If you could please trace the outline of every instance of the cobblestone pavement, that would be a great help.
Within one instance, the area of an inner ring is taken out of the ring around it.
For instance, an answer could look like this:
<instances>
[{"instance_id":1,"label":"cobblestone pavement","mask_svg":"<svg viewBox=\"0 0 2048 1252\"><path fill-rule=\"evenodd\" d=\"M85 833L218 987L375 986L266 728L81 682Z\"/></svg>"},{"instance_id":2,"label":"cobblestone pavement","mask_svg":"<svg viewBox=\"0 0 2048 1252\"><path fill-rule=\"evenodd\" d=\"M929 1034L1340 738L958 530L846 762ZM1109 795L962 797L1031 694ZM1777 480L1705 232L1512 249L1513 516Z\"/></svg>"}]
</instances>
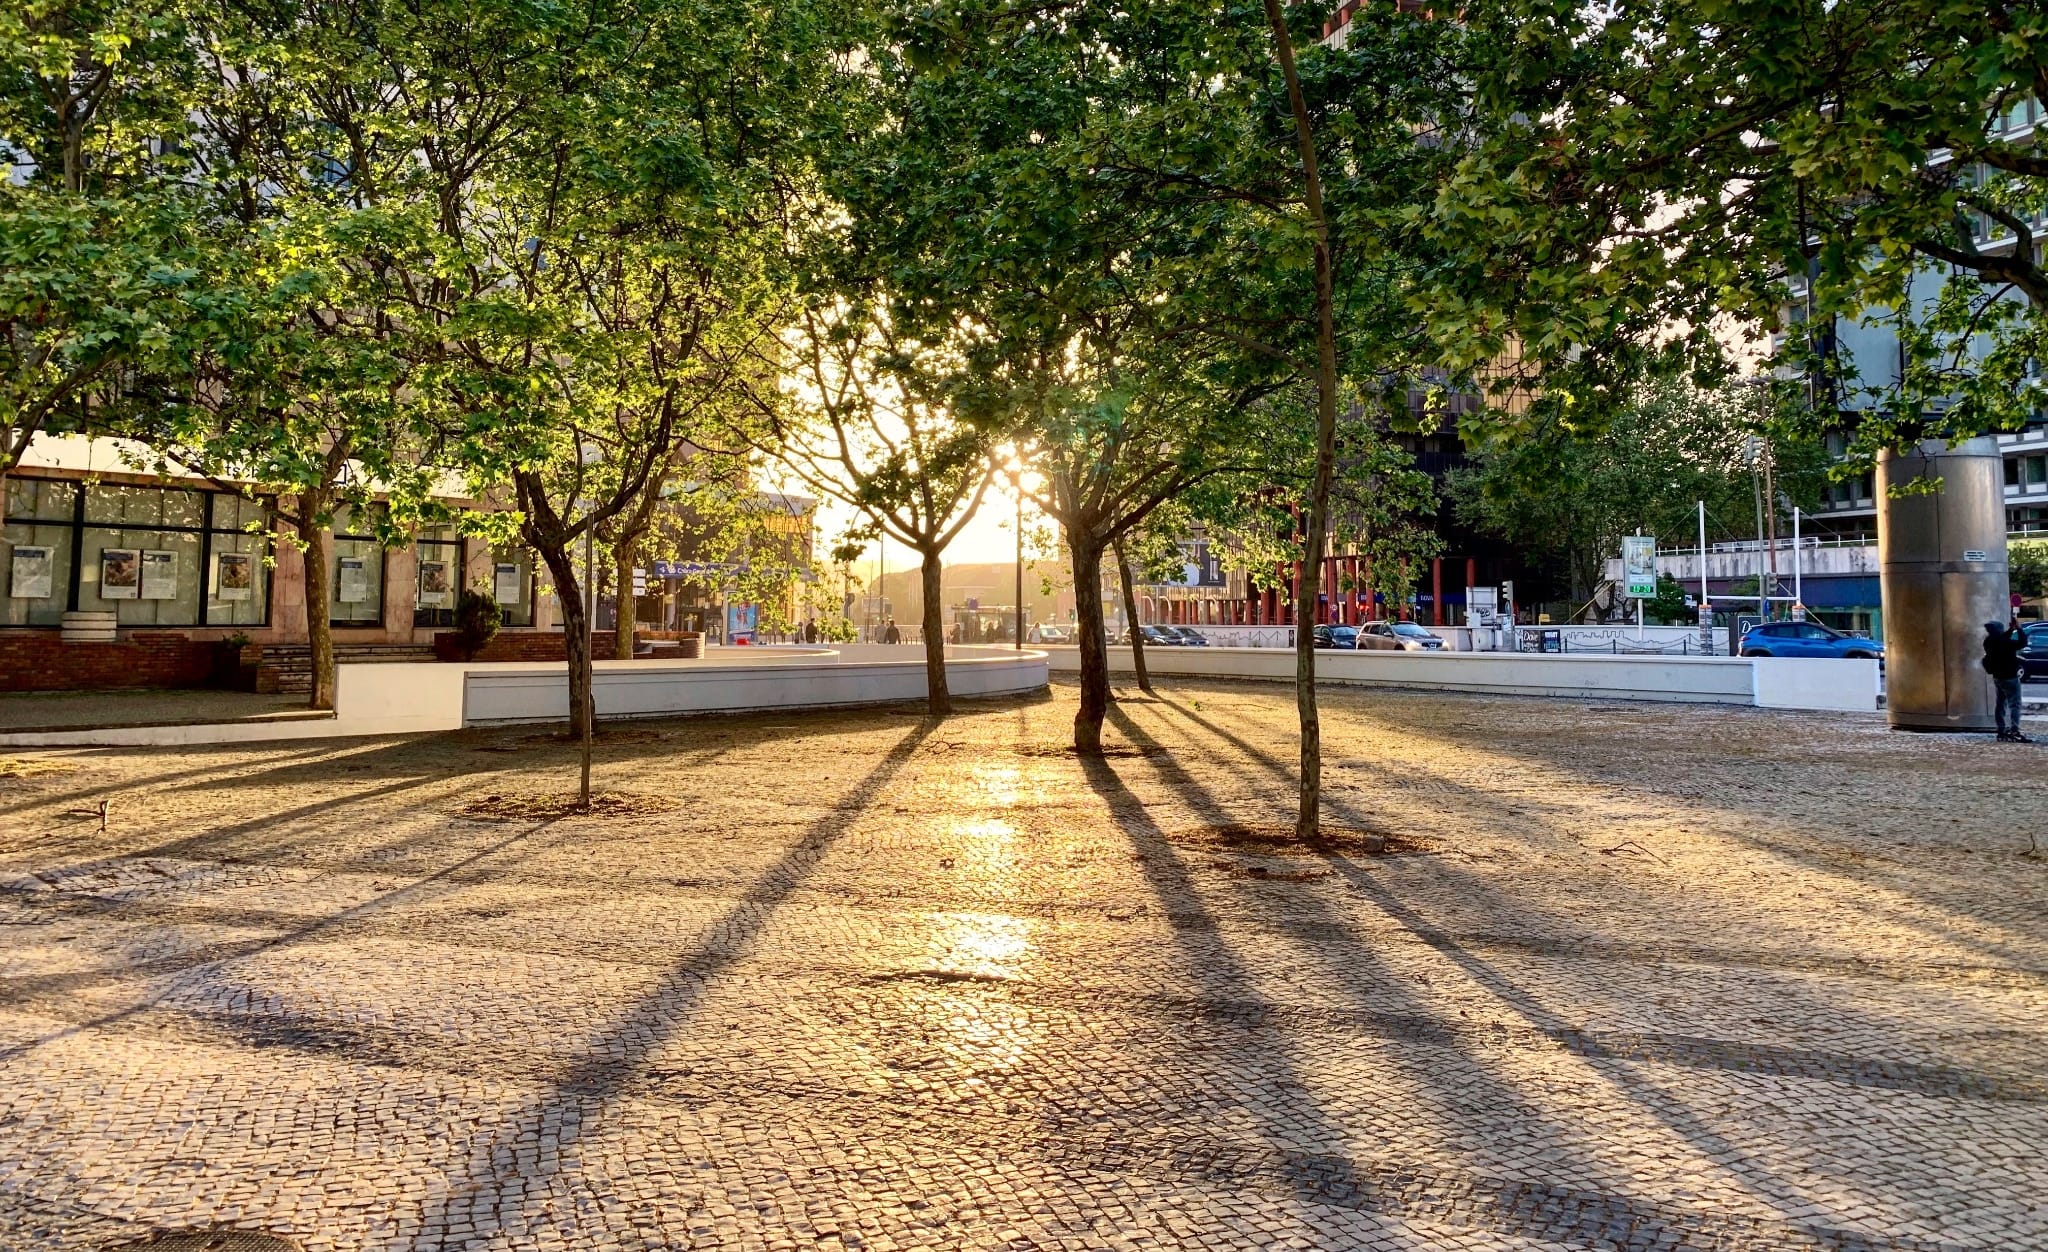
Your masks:
<instances>
[{"instance_id":1,"label":"cobblestone pavement","mask_svg":"<svg viewBox=\"0 0 2048 1252\"><path fill-rule=\"evenodd\" d=\"M1293 706L1286 688L1180 682L1117 709L1112 756L1088 765L1061 751L1073 697L976 705L938 725L907 709L631 725L599 744L598 785L672 799L671 811L623 819L474 821L464 805L570 786L567 749L527 730L266 748L15 754L65 771L0 770L0 1250L94 1248L158 1231L217 1226L291 1236L309 1250L651 1248L2048 1249L2048 861L2027 855L2029 827L2048 837L2048 750L1886 733L1876 719L1379 693L1325 695L1332 823L1391 832L1390 851L1348 853L1248 842L1228 826L1290 820Z\"/></svg>"}]
</instances>

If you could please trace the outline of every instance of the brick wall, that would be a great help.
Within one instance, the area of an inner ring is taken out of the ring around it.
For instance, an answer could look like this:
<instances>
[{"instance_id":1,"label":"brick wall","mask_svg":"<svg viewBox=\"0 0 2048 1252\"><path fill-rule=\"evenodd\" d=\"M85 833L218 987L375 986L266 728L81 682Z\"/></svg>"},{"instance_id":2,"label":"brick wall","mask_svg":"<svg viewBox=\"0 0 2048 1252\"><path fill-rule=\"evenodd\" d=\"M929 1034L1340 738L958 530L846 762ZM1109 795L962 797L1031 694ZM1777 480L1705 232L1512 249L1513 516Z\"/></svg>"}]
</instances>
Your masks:
<instances>
[{"instance_id":1,"label":"brick wall","mask_svg":"<svg viewBox=\"0 0 2048 1252\"><path fill-rule=\"evenodd\" d=\"M566 662L564 635L559 631L531 630L500 631L474 659L480 662ZM462 660L454 632L441 632L435 636L435 651L442 660ZM593 654L598 659L609 659L614 643L614 632L610 630L592 631Z\"/></svg>"},{"instance_id":2,"label":"brick wall","mask_svg":"<svg viewBox=\"0 0 2048 1252\"><path fill-rule=\"evenodd\" d=\"M167 631L133 631L112 643L65 643L54 630L0 632L0 691L87 690L129 688L193 688L206 686L212 674L212 644Z\"/></svg>"}]
</instances>

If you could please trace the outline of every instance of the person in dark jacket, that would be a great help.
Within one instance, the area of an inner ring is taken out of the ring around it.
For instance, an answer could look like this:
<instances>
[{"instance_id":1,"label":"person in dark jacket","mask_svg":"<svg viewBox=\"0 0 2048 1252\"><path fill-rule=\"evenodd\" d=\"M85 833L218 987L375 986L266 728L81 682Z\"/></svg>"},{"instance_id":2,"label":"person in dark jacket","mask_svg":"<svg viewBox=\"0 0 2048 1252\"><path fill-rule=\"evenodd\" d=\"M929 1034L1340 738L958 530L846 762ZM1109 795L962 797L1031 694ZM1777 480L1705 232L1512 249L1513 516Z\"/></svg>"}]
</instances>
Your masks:
<instances>
[{"instance_id":1,"label":"person in dark jacket","mask_svg":"<svg viewBox=\"0 0 2048 1252\"><path fill-rule=\"evenodd\" d=\"M2018 656L2024 641L2016 619L2003 624L1993 621L1985 623L1983 668L1993 678L1996 692L1995 715L1999 741L2024 743L2031 742L2020 731L2022 692L2022 667Z\"/></svg>"}]
</instances>

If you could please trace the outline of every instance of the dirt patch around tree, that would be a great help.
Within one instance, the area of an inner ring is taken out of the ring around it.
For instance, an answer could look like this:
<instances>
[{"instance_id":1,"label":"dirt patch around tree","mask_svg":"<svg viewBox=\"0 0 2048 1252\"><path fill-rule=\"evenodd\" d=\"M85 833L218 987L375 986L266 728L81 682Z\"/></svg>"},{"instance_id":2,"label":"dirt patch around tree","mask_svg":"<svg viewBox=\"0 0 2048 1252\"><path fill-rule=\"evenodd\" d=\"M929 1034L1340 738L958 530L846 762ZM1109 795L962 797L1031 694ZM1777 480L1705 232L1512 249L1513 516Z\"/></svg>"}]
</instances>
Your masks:
<instances>
[{"instance_id":1,"label":"dirt patch around tree","mask_svg":"<svg viewBox=\"0 0 2048 1252\"><path fill-rule=\"evenodd\" d=\"M669 797L623 792L593 793L586 808L575 792L492 795L465 805L456 811L457 816L478 821L549 821L580 818L618 819L656 816L673 811L678 803Z\"/></svg>"},{"instance_id":2,"label":"dirt patch around tree","mask_svg":"<svg viewBox=\"0 0 2048 1252\"><path fill-rule=\"evenodd\" d=\"M1292 826L1273 824L1220 823L1166 832L1169 843L1269 857L1307 857L1383 855L1439 852L1443 849L1430 840L1363 826L1345 826L1324 822L1316 839L1300 840Z\"/></svg>"}]
</instances>

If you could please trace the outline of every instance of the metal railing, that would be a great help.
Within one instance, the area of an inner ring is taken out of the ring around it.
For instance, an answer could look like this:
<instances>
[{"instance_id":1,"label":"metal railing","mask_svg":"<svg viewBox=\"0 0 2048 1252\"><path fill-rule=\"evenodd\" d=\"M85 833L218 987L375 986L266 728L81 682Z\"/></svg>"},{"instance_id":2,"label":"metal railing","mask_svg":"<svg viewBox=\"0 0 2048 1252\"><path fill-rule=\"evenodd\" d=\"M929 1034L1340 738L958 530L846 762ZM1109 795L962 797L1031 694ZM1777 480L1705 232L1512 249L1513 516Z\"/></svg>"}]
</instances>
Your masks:
<instances>
[{"instance_id":1,"label":"metal railing","mask_svg":"<svg viewBox=\"0 0 2048 1252\"><path fill-rule=\"evenodd\" d=\"M1554 647L1546 647L1542 629L1524 627L1517 632L1518 652L1534 654L1663 655L1676 656L1725 656L1730 654L1718 644L1725 631L1717 627L1712 641L1703 645L1697 634L1670 641L1636 640L1614 638L1603 641L1575 643L1569 634L1562 634Z\"/></svg>"}]
</instances>

